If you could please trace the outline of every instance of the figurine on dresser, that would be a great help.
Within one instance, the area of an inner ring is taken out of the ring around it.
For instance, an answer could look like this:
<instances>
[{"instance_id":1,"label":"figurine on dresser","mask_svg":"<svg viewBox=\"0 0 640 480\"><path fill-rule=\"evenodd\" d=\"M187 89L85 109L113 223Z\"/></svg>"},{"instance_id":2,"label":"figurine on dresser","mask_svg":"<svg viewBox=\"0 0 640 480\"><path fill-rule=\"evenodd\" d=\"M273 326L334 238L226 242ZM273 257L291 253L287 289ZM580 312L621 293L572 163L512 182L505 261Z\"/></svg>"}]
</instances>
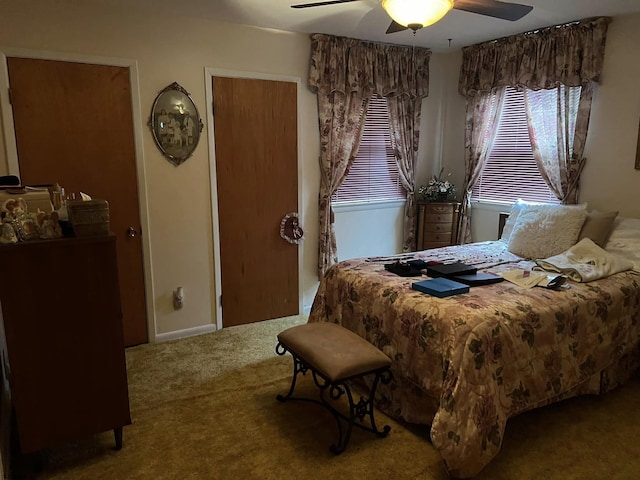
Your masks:
<instances>
[{"instance_id":1,"label":"figurine on dresser","mask_svg":"<svg viewBox=\"0 0 640 480\"><path fill-rule=\"evenodd\" d=\"M53 239L62 237L62 230L59 221L59 214L55 211L47 213L40 211L39 210L36 216L40 234L40 238L45 239Z\"/></svg>"},{"instance_id":2,"label":"figurine on dresser","mask_svg":"<svg viewBox=\"0 0 640 480\"><path fill-rule=\"evenodd\" d=\"M0 215L2 222L2 226L0 239L0 243L7 244L17 243L20 239L19 232L19 221L26 213L26 204L22 198L5 200L0 209Z\"/></svg>"},{"instance_id":3,"label":"figurine on dresser","mask_svg":"<svg viewBox=\"0 0 640 480\"><path fill-rule=\"evenodd\" d=\"M12 222L9 218L3 218L0 221L0 244L12 244L18 242L18 238L14 228Z\"/></svg>"},{"instance_id":4,"label":"figurine on dresser","mask_svg":"<svg viewBox=\"0 0 640 480\"><path fill-rule=\"evenodd\" d=\"M39 239L52 239L62 237L62 233L57 212L44 212L38 209L38 212L28 212L27 204L22 197L7 199L0 207L0 219L2 222L2 228L0 232L0 243L6 244Z\"/></svg>"}]
</instances>

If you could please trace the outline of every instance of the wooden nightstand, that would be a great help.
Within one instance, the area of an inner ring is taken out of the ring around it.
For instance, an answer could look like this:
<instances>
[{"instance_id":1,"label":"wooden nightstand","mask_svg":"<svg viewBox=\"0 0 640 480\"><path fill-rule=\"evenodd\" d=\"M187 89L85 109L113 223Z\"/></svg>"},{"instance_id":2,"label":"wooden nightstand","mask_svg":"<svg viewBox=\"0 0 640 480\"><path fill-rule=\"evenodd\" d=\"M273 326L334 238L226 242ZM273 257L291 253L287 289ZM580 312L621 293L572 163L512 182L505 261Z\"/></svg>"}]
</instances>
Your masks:
<instances>
[{"instance_id":1,"label":"wooden nightstand","mask_svg":"<svg viewBox=\"0 0 640 480\"><path fill-rule=\"evenodd\" d=\"M460 203L454 202L428 202L420 201L418 204L417 247L417 251L453 245L457 243L458 224Z\"/></svg>"}]
</instances>

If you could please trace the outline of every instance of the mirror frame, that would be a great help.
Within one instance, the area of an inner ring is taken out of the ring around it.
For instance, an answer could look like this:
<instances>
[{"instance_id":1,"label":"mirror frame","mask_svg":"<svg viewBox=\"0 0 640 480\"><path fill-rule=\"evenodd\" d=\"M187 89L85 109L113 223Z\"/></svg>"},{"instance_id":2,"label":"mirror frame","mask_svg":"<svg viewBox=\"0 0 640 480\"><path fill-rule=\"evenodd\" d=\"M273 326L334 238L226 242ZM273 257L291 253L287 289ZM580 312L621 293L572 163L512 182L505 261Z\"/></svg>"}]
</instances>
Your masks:
<instances>
[{"instance_id":1,"label":"mirror frame","mask_svg":"<svg viewBox=\"0 0 640 480\"><path fill-rule=\"evenodd\" d=\"M191 156L198 144L203 127L203 123L194 101L186 90L175 81L159 92L153 104L149 121L154 140L161 152L174 166L178 166ZM191 125L187 124L191 118Z\"/></svg>"}]
</instances>

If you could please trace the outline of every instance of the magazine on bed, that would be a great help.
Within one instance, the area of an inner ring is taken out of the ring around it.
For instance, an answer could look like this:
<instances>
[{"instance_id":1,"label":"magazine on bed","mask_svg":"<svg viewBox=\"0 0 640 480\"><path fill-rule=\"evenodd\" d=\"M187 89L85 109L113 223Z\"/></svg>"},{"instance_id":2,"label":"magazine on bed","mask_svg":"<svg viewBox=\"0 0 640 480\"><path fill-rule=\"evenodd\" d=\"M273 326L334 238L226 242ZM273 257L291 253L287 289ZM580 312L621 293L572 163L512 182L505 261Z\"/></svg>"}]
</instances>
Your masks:
<instances>
[{"instance_id":1,"label":"magazine on bed","mask_svg":"<svg viewBox=\"0 0 640 480\"><path fill-rule=\"evenodd\" d=\"M440 277L451 277L457 275L469 275L477 273L477 268L460 262L454 262L452 263L434 264L428 265L426 269L427 275L433 278Z\"/></svg>"},{"instance_id":2,"label":"magazine on bed","mask_svg":"<svg viewBox=\"0 0 640 480\"><path fill-rule=\"evenodd\" d=\"M441 298L447 297L464 293L468 293L470 289L468 285L443 277L439 277L412 283L412 289L424 293Z\"/></svg>"},{"instance_id":3,"label":"magazine on bed","mask_svg":"<svg viewBox=\"0 0 640 480\"><path fill-rule=\"evenodd\" d=\"M454 275L450 277L452 279L458 282L463 283L470 286L478 286L487 285L504 281L504 277L490 273L480 272L472 274L458 275Z\"/></svg>"}]
</instances>

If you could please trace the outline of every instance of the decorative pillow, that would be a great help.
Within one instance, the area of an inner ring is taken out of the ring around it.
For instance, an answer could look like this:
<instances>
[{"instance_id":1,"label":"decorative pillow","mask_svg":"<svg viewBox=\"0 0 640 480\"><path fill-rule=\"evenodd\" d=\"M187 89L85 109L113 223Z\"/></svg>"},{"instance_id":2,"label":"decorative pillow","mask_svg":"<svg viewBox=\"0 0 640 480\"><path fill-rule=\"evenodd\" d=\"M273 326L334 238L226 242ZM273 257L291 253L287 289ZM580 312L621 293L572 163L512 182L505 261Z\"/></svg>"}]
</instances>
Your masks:
<instances>
[{"instance_id":1,"label":"decorative pillow","mask_svg":"<svg viewBox=\"0 0 640 480\"><path fill-rule=\"evenodd\" d=\"M523 206L528 205L546 205L554 207L579 208L586 209L588 205L586 202L581 204L573 205L565 205L545 203L535 202L530 202L518 198L512 206L509 216L506 221L500 239L508 243L514 226L517 220L517 218Z\"/></svg>"},{"instance_id":2,"label":"decorative pillow","mask_svg":"<svg viewBox=\"0 0 640 480\"><path fill-rule=\"evenodd\" d=\"M608 240L605 246L605 250L618 255L634 262L634 270L640 272L640 219L624 217L619 216L614 222L613 227Z\"/></svg>"},{"instance_id":3,"label":"decorative pillow","mask_svg":"<svg viewBox=\"0 0 640 480\"><path fill-rule=\"evenodd\" d=\"M601 212L594 210L588 214L579 236L578 241L588 237L590 239L599 246L603 248L606 243L612 229L613 223L619 213L617 211L607 212Z\"/></svg>"},{"instance_id":4,"label":"decorative pillow","mask_svg":"<svg viewBox=\"0 0 640 480\"><path fill-rule=\"evenodd\" d=\"M502 233L500 240L504 241L508 243L514 226L521 209L525 205L533 205L534 203L525 201L518 198L515 203L512 205L510 213L507 219L503 228Z\"/></svg>"},{"instance_id":5,"label":"decorative pillow","mask_svg":"<svg viewBox=\"0 0 640 480\"><path fill-rule=\"evenodd\" d=\"M564 252L576 243L588 213L585 205L573 206L543 204L539 205L525 205L521 208L509 239L508 250L513 253L522 257L536 259L550 257Z\"/></svg>"}]
</instances>

